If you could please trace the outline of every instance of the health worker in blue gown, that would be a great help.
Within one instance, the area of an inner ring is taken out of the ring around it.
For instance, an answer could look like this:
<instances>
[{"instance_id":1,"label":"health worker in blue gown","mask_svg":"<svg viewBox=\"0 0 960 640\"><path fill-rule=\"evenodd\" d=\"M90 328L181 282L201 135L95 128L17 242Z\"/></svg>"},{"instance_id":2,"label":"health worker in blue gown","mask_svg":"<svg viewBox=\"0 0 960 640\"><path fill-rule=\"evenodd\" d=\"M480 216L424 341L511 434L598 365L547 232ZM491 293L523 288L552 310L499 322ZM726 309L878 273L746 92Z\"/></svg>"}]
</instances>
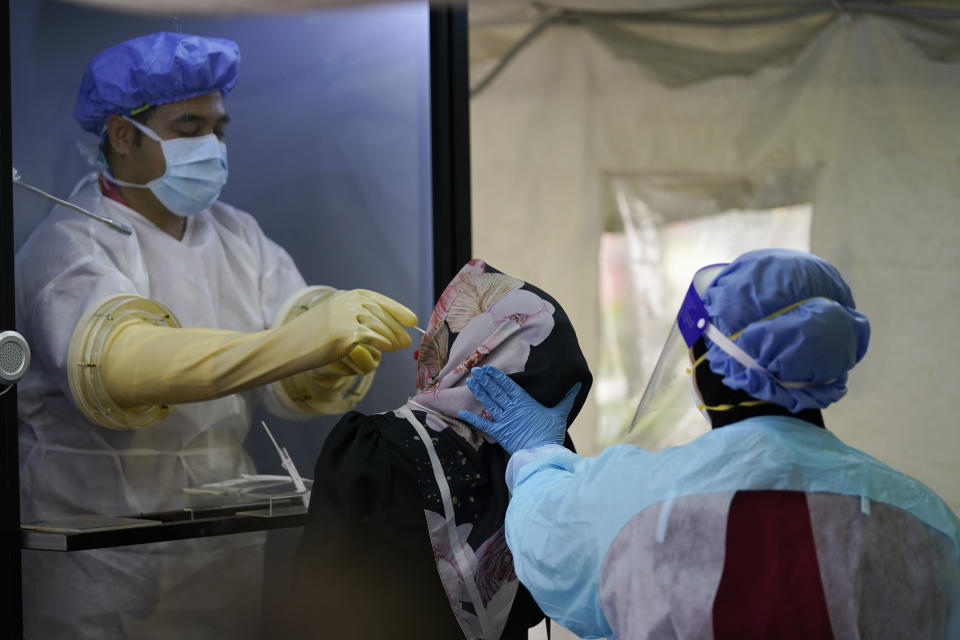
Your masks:
<instances>
[{"instance_id":1,"label":"health worker in blue gown","mask_svg":"<svg viewBox=\"0 0 960 640\"><path fill-rule=\"evenodd\" d=\"M505 473L512 497L506 516L506 537L518 575L545 613L583 637L639 640L650 638L701 639L960 638L960 520L930 488L843 442L825 427L822 410L845 395L848 371L866 354L870 331L867 318L857 310L850 290L834 265L806 252L762 249L697 272L634 420L641 428L676 418L679 397L703 411L713 429L688 444L653 452L631 445L614 445L593 458L583 458L559 445L566 424L563 407L542 407L500 371L488 366L474 369L468 386L491 416L461 413L461 417L495 438L512 455Z\"/></svg>"}]
</instances>

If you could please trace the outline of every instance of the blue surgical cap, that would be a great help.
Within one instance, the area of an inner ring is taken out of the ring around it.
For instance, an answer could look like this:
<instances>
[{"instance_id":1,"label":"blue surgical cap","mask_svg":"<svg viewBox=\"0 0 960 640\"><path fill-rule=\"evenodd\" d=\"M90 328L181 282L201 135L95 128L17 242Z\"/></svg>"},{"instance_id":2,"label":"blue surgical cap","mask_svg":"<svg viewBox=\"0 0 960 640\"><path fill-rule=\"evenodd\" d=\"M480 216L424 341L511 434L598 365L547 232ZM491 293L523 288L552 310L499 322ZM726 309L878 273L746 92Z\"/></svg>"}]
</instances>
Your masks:
<instances>
[{"instance_id":1,"label":"blue surgical cap","mask_svg":"<svg viewBox=\"0 0 960 640\"><path fill-rule=\"evenodd\" d=\"M103 132L107 119L113 114L127 114L151 106L179 101L219 91L226 97L237 81L240 53L237 44L231 40L168 32L159 32L129 40L109 48L96 55L84 72L74 109L74 116L83 129L98 135Z\"/></svg>"},{"instance_id":2,"label":"blue surgical cap","mask_svg":"<svg viewBox=\"0 0 960 640\"><path fill-rule=\"evenodd\" d=\"M704 292L703 302L713 324L752 357L765 371L745 367L707 338L707 359L713 372L721 376L726 387L745 391L753 397L783 406L792 412L814 408L824 408L846 394L847 373L866 353L871 329L867 317L857 311L850 289L834 266L817 256L801 251L770 249L745 253L726 266ZM780 385L778 381L804 384L798 387Z\"/></svg>"}]
</instances>

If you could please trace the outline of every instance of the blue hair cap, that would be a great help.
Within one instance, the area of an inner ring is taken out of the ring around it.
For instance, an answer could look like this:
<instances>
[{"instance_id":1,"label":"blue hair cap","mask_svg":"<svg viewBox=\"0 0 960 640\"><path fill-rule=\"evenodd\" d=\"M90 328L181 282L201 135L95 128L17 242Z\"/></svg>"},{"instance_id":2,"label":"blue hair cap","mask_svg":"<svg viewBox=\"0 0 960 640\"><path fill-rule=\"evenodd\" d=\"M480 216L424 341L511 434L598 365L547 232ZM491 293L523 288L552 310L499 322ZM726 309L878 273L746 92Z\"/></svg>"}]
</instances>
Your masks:
<instances>
[{"instance_id":1,"label":"blue hair cap","mask_svg":"<svg viewBox=\"0 0 960 640\"><path fill-rule=\"evenodd\" d=\"M823 408L845 396L847 373L866 354L871 329L867 317L857 311L850 288L832 264L812 254L796 250L768 249L745 253L725 267L704 292L704 305L714 325L754 359L765 371L745 367L707 338L707 359L712 371L722 376L724 384L730 388L743 390L755 398L780 405L795 413L804 409ZM784 386L777 381L802 384Z\"/></svg>"},{"instance_id":2,"label":"blue hair cap","mask_svg":"<svg viewBox=\"0 0 960 640\"><path fill-rule=\"evenodd\" d=\"M239 46L231 40L168 32L158 32L129 40L111 47L96 55L85 70L74 108L74 117L85 131L100 135L103 131L110 115L125 114L155 105L171 103L219 91L226 97L236 83L240 58Z\"/></svg>"}]
</instances>

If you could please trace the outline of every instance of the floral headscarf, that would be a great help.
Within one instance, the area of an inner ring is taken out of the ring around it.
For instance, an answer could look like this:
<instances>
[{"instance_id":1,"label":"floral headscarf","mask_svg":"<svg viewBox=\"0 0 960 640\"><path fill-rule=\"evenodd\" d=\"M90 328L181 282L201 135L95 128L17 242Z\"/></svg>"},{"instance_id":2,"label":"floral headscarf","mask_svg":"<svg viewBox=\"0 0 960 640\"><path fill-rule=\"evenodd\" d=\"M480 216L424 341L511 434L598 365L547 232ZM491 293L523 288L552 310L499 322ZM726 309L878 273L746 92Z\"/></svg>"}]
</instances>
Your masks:
<instances>
[{"instance_id":1,"label":"floral headscarf","mask_svg":"<svg viewBox=\"0 0 960 640\"><path fill-rule=\"evenodd\" d=\"M476 413L483 409L465 385L472 367L487 363L500 368L543 405L554 406L577 381L583 384L568 419L568 427L581 408L593 381L571 325L562 308L552 297L531 285L495 270L477 258L465 265L443 292L434 310L418 352L417 394L395 413L401 417L412 412L424 418L417 431L427 455L423 457L418 480L437 567L452 608L467 639L499 639L519 586L504 535L503 523L508 495L502 478L507 453L486 436L455 417L461 408ZM474 497L478 484L486 485L480 505ZM478 460L484 461L486 475L477 472Z\"/></svg>"}]
</instances>

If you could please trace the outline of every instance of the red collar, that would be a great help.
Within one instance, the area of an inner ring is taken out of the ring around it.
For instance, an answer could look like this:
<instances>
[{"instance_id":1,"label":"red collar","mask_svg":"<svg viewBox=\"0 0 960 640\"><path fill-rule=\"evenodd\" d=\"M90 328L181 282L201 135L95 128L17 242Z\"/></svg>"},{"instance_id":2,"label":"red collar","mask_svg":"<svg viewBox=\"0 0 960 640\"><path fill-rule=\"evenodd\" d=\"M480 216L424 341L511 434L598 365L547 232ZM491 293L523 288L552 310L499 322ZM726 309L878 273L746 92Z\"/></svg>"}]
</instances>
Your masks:
<instances>
[{"instance_id":1,"label":"red collar","mask_svg":"<svg viewBox=\"0 0 960 640\"><path fill-rule=\"evenodd\" d=\"M116 185L108 180L102 173L99 178L99 184L102 195L128 207L131 205L124 199L117 185Z\"/></svg>"}]
</instances>

